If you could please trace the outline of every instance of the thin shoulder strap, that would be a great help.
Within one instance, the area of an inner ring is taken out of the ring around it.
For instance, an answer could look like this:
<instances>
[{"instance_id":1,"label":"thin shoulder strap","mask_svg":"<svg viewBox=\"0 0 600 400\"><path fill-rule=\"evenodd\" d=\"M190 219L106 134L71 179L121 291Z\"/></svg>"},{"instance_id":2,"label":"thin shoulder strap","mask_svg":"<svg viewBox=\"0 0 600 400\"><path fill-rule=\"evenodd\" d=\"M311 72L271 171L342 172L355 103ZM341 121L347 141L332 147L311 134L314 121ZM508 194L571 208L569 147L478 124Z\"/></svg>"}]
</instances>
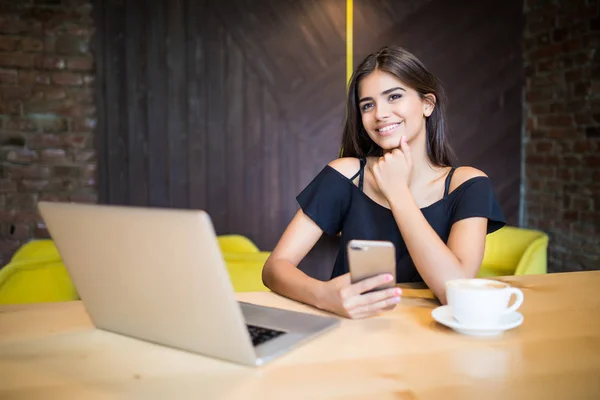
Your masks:
<instances>
[{"instance_id":1,"label":"thin shoulder strap","mask_svg":"<svg viewBox=\"0 0 600 400\"><path fill-rule=\"evenodd\" d=\"M365 159L361 157L359 160L360 162L360 168L358 172L349 179L353 182L355 178L360 175L359 183L358 186L361 191L362 191L363 187L364 173Z\"/></svg>"},{"instance_id":2,"label":"thin shoulder strap","mask_svg":"<svg viewBox=\"0 0 600 400\"><path fill-rule=\"evenodd\" d=\"M455 169L455 167L452 167L447 177L445 182L445 186L444 197L448 195L450 185L453 173L454 173Z\"/></svg>"},{"instance_id":3,"label":"thin shoulder strap","mask_svg":"<svg viewBox=\"0 0 600 400\"><path fill-rule=\"evenodd\" d=\"M360 176L359 180L359 184L358 186L360 191L363 191L364 173L364 168L366 163L366 159L362 157L360 159L360 168L359 172Z\"/></svg>"}]
</instances>

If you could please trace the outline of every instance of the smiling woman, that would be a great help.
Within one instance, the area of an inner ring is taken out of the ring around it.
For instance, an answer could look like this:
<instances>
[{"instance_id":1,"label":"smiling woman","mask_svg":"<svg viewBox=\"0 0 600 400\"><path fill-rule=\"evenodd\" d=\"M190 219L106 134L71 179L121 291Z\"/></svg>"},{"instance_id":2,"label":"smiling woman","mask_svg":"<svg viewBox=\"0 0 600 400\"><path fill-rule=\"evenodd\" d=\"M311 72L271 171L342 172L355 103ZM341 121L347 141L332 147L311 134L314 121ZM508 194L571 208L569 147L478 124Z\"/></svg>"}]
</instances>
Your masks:
<instances>
[{"instance_id":1,"label":"smiling woman","mask_svg":"<svg viewBox=\"0 0 600 400\"><path fill-rule=\"evenodd\" d=\"M347 317L362 318L388 310L400 300L400 288L371 291L391 278L386 273L351 284L346 247L351 240L382 240L392 242L396 249L396 282L425 282L441 302L445 303L445 282L452 279L475 277L480 267L484 251L486 234L496 231L506 223L488 177L482 171L466 166L456 167L451 165L450 149L445 132L445 100L442 86L417 58L402 48L391 47L370 55L358 66L349 83L346 118L342 140L342 158L331 161L297 197L300 208L286 230L263 268L263 281L267 287L283 295ZM341 232L340 246L330 281L322 282L309 277L296 267L323 234L335 235Z\"/></svg>"}]
</instances>

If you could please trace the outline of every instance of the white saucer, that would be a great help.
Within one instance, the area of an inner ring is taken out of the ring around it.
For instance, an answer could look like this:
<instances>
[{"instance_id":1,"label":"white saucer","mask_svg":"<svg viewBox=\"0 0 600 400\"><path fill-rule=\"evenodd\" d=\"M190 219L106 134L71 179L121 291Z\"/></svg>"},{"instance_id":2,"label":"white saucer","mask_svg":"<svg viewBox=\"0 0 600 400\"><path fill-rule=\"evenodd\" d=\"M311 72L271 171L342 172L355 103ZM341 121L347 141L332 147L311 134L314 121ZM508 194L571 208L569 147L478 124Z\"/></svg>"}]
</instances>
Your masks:
<instances>
[{"instance_id":1,"label":"white saucer","mask_svg":"<svg viewBox=\"0 0 600 400\"><path fill-rule=\"evenodd\" d=\"M459 333L472 336L497 336L507 330L512 329L522 324L523 320L524 320L523 315L516 311L501 317L499 325L481 327L465 326L454 319L451 309L448 305L438 307L432 311L431 316L438 322L454 330Z\"/></svg>"}]
</instances>

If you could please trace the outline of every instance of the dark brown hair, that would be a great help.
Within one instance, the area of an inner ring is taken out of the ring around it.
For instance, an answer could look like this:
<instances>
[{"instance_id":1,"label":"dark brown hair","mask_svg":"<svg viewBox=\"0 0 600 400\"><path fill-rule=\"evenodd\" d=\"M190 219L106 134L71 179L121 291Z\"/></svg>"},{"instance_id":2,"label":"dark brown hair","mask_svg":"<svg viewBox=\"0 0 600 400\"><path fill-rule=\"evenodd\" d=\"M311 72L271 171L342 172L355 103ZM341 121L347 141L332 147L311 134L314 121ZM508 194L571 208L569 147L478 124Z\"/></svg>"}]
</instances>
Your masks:
<instances>
[{"instance_id":1,"label":"dark brown hair","mask_svg":"<svg viewBox=\"0 0 600 400\"><path fill-rule=\"evenodd\" d=\"M358 102L358 88L360 81L377 69L391 74L416 91L423 100L427 94L433 94L436 100L433 112L426 120L426 134L427 152L430 162L438 166L450 166L453 154L446 137L445 100L443 88L438 79L426 69L424 65L412 54L400 47L385 47L377 52L367 56L353 73L348 89L346 109L346 117L344 125L341 147L342 157L364 157L373 156L380 157L384 151L370 139L363 125Z\"/></svg>"}]
</instances>

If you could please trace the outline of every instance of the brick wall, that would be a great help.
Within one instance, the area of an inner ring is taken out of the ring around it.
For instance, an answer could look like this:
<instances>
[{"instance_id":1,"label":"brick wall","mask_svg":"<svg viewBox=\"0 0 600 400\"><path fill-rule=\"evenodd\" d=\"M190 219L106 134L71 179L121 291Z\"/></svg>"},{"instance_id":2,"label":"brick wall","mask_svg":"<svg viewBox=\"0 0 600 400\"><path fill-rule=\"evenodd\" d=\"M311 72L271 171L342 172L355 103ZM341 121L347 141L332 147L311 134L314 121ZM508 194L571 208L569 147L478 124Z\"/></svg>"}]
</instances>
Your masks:
<instances>
[{"instance_id":1,"label":"brick wall","mask_svg":"<svg viewBox=\"0 0 600 400\"><path fill-rule=\"evenodd\" d=\"M567 271L589 269L600 269L600 112L600 59L599 46L600 20L598 1L574 0L548 1L525 0L524 8L526 17L523 46L526 78L524 113L526 117L525 136L525 218L524 225L544 230L550 234L549 267L550 271Z\"/></svg>"},{"instance_id":2,"label":"brick wall","mask_svg":"<svg viewBox=\"0 0 600 400\"><path fill-rule=\"evenodd\" d=\"M93 27L90 1L64 0L0 0L0 250L0 266L5 264L16 248L33 237L46 237L47 233L35 208L38 200L66 200L95 202L95 158L91 134L95 121L93 86L94 77L90 43Z\"/></svg>"}]
</instances>

